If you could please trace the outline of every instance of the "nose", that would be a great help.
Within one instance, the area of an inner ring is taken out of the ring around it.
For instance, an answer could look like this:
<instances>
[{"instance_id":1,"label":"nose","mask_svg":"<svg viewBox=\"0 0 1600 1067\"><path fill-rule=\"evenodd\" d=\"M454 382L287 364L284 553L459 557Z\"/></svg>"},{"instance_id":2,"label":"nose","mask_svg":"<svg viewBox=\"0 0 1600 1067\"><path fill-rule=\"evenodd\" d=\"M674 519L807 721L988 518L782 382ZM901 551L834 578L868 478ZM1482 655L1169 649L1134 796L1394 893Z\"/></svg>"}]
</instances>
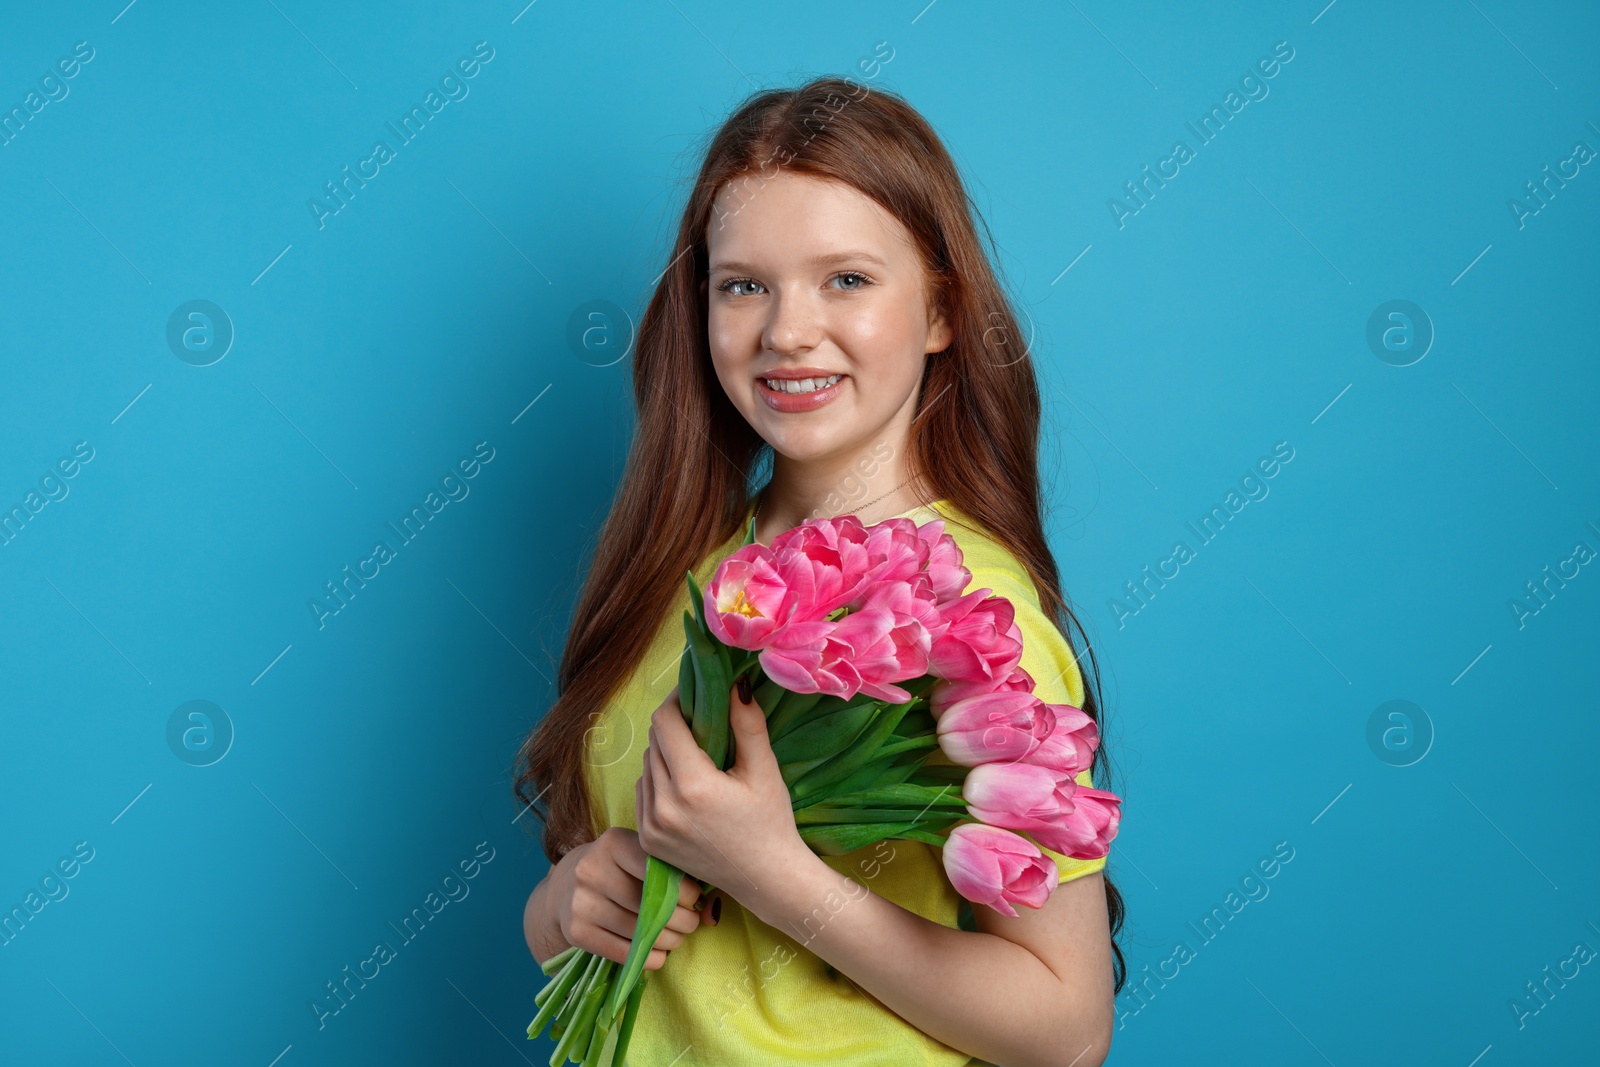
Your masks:
<instances>
[{"instance_id":1,"label":"nose","mask_svg":"<svg viewBox=\"0 0 1600 1067\"><path fill-rule=\"evenodd\" d=\"M817 346L820 336L820 320L816 309L800 294L791 291L787 293L776 292L770 304L769 317L763 332L763 346L770 351L782 354L805 352Z\"/></svg>"}]
</instances>

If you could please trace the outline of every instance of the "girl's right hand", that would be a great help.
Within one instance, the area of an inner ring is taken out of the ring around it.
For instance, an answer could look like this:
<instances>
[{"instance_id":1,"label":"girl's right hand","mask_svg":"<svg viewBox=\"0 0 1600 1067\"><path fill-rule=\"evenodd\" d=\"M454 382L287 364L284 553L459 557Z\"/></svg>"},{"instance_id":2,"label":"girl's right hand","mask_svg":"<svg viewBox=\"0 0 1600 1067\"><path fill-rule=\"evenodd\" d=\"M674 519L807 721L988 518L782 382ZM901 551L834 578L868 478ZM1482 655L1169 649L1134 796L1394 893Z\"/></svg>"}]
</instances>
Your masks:
<instances>
[{"instance_id":1,"label":"girl's right hand","mask_svg":"<svg viewBox=\"0 0 1600 1067\"><path fill-rule=\"evenodd\" d=\"M636 831L612 826L596 839L565 854L530 897L525 916L525 932L531 949L541 962L570 944L622 965L627 958L640 907L647 857L640 845ZM660 969L668 953L703 921L714 926L712 898L699 903L700 885L692 876L684 876L677 906L646 959L645 970ZM542 909L535 905L544 893ZM543 910L542 923L535 913Z\"/></svg>"}]
</instances>

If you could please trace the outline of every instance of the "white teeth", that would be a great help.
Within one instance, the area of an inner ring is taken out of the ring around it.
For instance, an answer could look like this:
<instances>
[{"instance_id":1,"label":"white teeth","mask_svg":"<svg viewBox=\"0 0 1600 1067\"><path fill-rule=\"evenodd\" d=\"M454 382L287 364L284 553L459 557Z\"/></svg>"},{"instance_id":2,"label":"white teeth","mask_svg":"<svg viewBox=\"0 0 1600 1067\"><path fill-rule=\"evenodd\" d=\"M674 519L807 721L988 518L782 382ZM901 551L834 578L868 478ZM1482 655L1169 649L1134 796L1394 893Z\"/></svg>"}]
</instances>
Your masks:
<instances>
[{"instance_id":1,"label":"white teeth","mask_svg":"<svg viewBox=\"0 0 1600 1067\"><path fill-rule=\"evenodd\" d=\"M786 379L762 379L773 390L794 394L807 393L833 385L842 379L842 375L833 375L826 378L816 378L792 380Z\"/></svg>"}]
</instances>

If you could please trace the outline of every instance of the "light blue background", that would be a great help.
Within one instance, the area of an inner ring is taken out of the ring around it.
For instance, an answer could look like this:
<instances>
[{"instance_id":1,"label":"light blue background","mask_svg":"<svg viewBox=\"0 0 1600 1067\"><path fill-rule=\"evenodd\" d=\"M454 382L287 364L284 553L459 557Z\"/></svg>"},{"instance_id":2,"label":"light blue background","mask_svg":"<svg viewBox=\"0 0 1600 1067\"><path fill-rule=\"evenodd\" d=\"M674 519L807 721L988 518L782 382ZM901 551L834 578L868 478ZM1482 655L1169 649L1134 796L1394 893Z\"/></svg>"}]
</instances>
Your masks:
<instances>
[{"instance_id":1,"label":"light blue background","mask_svg":"<svg viewBox=\"0 0 1600 1067\"><path fill-rule=\"evenodd\" d=\"M520 737L545 710L578 579L630 440L629 361L567 343L573 313L599 299L638 314L658 273L699 139L749 91L832 71L903 91L947 139L994 231L1033 337L1047 404L1052 546L1106 668L1110 739L1127 808L1111 867L1130 904L1126 948L1135 982L1187 940L1196 956L1162 984L1124 992L1113 1062L1570 1064L1600 1036L1600 964L1588 964L1519 1029L1510 1002L1584 943L1600 951L1594 672L1600 576L1588 565L1520 628L1508 603L1582 541L1600 551L1595 421L1598 163L1589 163L1520 228L1507 202L1581 140L1600 150L1594 8L1504 2L1179 5L907 3L780 11L705 3L416 5L112 1L9 11L0 38L0 108L9 112L80 39L95 57L0 150L1 502L9 510L80 440L95 456L1 552L4 767L0 907L13 908L81 840L95 856L0 953L0 1061L96 1064L543 1063L549 1047L523 1039L540 976L520 937L521 905L546 866L512 804L506 772ZM321 230L307 204L481 40L495 58ZM306 605L483 440L494 460L323 629ZM323 1030L307 1006L483 842L495 857ZM167 348L168 316L194 298L222 306L237 334L225 359L195 368ZM1421 305L1437 335L1421 362L1396 368L1367 347L1368 316L1394 298ZM168 748L167 720L190 699L223 707L236 734L220 762L194 768ZM1418 704L1434 737L1419 763L1392 767L1367 742L1368 719L1390 699ZM1281 440L1295 458L1204 548L1187 531ZM1282 40L1295 55L1210 145L1186 131ZM1189 930L1282 841L1295 856L1209 945ZM1197 156L1119 229L1107 202L1182 137ZM1182 538L1198 555L1122 626L1108 603Z\"/></svg>"}]
</instances>

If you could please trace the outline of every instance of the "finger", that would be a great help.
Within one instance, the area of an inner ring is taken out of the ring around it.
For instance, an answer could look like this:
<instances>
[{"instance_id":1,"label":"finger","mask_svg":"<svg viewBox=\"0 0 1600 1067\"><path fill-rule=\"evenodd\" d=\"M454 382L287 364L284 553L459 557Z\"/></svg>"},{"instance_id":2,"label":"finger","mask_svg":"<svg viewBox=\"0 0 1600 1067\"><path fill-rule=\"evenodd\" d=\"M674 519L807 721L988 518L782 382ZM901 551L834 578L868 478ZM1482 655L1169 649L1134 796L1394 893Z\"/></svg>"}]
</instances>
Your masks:
<instances>
[{"instance_id":1,"label":"finger","mask_svg":"<svg viewBox=\"0 0 1600 1067\"><path fill-rule=\"evenodd\" d=\"M620 965L624 964L631 950L631 939L619 937L606 931L595 930L590 937L580 938L587 943L577 946L612 961ZM666 958L666 951L653 947L646 957L645 970L656 970L661 968Z\"/></svg>"},{"instance_id":2,"label":"finger","mask_svg":"<svg viewBox=\"0 0 1600 1067\"><path fill-rule=\"evenodd\" d=\"M652 948L669 952L681 945L685 938L685 933L666 927L658 936Z\"/></svg>"},{"instance_id":3,"label":"finger","mask_svg":"<svg viewBox=\"0 0 1600 1067\"><path fill-rule=\"evenodd\" d=\"M660 751L667 771L673 775L696 772L707 768L717 769L696 741L690 727L674 704L672 708L662 707L652 716L651 745Z\"/></svg>"},{"instance_id":4,"label":"finger","mask_svg":"<svg viewBox=\"0 0 1600 1067\"><path fill-rule=\"evenodd\" d=\"M611 960L619 964L625 963L631 944L630 940L600 928L584 927L573 939L573 943L579 948Z\"/></svg>"},{"instance_id":5,"label":"finger","mask_svg":"<svg viewBox=\"0 0 1600 1067\"><path fill-rule=\"evenodd\" d=\"M652 784L658 781L664 784L671 782L671 774L666 764L664 755L658 745L652 743L646 750L646 761L652 777Z\"/></svg>"},{"instance_id":6,"label":"finger","mask_svg":"<svg viewBox=\"0 0 1600 1067\"><path fill-rule=\"evenodd\" d=\"M676 931L681 934L686 934L693 931L700 923L700 913L690 908L684 907L676 907L664 928Z\"/></svg>"},{"instance_id":7,"label":"finger","mask_svg":"<svg viewBox=\"0 0 1600 1067\"><path fill-rule=\"evenodd\" d=\"M770 774L777 768L777 761L771 747L766 717L754 699L747 701L741 699L737 684L730 695L730 728L734 736L735 761L729 772L745 777L755 774Z\"/></svg>"},{"instance_id":8,"label":"finger","mask_svg":"<svg viewBox=\"0 0 1600 1067\"><path fill-rule=\"evenodd\" d=\"M692 876L685 876L680 885L680 890L678 900L679 906L693 908L701 895L702 890L697 880Z\"/></svg>"},{"instance_id":9,"label":"finger","mask_svg":"<svg viewBox=\"0 0 1600 1067\"><path fill-rule=\"evenodd\" d=\"M643 884L642 880L619 868L614 873L615 877L607 880L599 889L604 895L636 915L641 908Z\"/></svg>"},{"instance_id":10,"label":"finger","mask_svg":"<svg viewBox=\"0 0 1600 1067\"><path fill-rule=\"evenodd\" d=\"M645 756L640 778L636 784L636 823L641 829L654 828L653 816L654 812L654 786L651 770L651 763L647 752Z\"/></svg>"},{"instance_id":11,"label":"finger","mask_svg":"<svg viewBox=\"0 0 1600 1067\"><path fill-rule=\"evenodd\" d=\"M621 828L624 836L620 837L614 855L617 866L641 882L646 874L647 855L639 843L637 831Z\"/></svg>"},{"instance_id":12,"label":"finger","mask_svg":"<svg viewBox=\"0 0 1600 1067\"><path fill-rule=\"evenodd\" d=\"M627 941L631 940L638 923L638 915L636 911L630 911L609 898L603 898L593 903L584 913L584 920Z\"/></svg>"},{"instance_id":13,"label":"finger","mask_svg":"<svg viewBox=\"0 0 1600 1067\"><path fill-rule=\"evenodd\" d=\"M643 758L645 762L649 762L652 752L660 753L660 745L655 727L653 723L647 732L647 746ZM671 780L671 768L667 766L656 767L657 780L664 782Z\"/></svg>"}]
</instances>

